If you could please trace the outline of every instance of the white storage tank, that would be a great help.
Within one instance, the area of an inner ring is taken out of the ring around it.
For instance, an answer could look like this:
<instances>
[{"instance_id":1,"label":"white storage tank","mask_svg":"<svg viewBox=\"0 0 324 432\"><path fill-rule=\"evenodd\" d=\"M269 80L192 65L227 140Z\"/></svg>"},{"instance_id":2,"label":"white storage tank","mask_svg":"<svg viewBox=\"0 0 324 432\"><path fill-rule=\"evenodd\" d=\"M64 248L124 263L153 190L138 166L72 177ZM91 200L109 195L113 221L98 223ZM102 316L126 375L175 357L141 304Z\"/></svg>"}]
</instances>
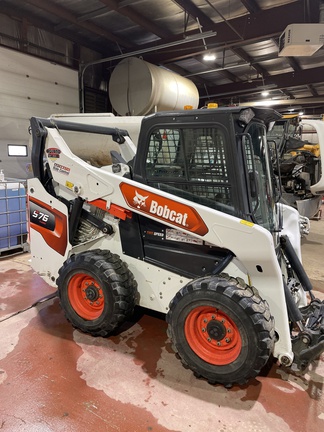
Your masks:
<instances>
[{"instance_id":1,"label":"white storage tank","mask_svg":"<svg viewBox=\"0 0 324 432\"><path fill-rule=\"evenodd\" d=\"M132 57L123 60L116 66L111 76L109 84L109 94L110 100L115 111L120 115L144 115L159 111L184 109L185 106L192 106L194 109L198 107L199 99L199 93L194 83L188 79L166 69L153 65L138 58Z\"/></svg>"}]
</instances>

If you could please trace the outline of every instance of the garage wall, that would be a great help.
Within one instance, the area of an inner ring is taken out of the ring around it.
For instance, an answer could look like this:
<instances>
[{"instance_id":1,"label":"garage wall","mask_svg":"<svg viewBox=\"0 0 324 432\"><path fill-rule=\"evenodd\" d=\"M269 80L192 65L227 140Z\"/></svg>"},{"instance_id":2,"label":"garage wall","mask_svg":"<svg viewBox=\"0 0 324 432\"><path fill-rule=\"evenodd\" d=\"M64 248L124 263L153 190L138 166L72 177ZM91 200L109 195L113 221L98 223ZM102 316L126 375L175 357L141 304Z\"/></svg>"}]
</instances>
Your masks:
<instances>
[{"instance_id":1,"label":"garage wall","mask_svg":"<svg viewBox=\"0 0 324 432\"><path fill-rule=\"evenodd\" d=\"M30 117L34 116L47 117L54 113L72 113L79 112L78 85L78 72L74 70L16 51L0 47L0 166L4 171L6 178L26 178L32 176L30 162L29 134L28 130ZM8 144L28 146L28 155L17 157L8 155Z\"/></svg>"}]
</instances>

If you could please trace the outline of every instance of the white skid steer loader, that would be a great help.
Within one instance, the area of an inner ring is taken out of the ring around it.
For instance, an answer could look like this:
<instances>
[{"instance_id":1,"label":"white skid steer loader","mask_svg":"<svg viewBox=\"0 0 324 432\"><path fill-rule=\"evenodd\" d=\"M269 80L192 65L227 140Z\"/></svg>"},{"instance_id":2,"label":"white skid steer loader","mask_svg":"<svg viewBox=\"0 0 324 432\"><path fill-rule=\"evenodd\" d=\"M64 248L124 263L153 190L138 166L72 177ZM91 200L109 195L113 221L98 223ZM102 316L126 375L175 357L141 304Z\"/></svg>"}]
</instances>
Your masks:
<instances>
[{"instance_id":1,"label":"white skid steer loader","mask_svg":"<svg viewBox=\"0 0 324 432\"><path fill-rule=\"evenodd\" d=\"M295 209L279 203L280 195L273 171L266 136L267 124L279 118L279 114L270 109L235 108L158 113L139 118L139 136L136 148L126 130L89 124L81 117L70 120L31 118L31 127L33 140L32 159L34 178L28 181L32 266L50 285L57 286L61 305L68 320L77 328L92 335L107 336L129 317L136 304L165 314L168 325L168 333L175 351L193 372L211 382L230 386L235 383L242 384L257 375L272 355L284 366L302 371L324 351L323 303L315 299L310 282L301 264L299 217ZM88 138L87 154L96 153L95 136L110 137L120 149L111 152L111 162L100 167L91 164L77 155L78 145L71 151L69 139L76 141L85 134Z\"/></svg>"}]
</instances>

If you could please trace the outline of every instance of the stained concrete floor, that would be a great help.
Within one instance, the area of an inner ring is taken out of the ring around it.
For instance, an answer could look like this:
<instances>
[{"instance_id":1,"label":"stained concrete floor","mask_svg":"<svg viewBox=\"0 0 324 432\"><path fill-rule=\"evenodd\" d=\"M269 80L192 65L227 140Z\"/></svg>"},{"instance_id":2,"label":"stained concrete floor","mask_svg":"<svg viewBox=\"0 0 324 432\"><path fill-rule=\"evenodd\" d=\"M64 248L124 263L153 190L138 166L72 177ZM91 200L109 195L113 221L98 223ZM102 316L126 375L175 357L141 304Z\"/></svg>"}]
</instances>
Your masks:
<instances>
[{"instance_id":1,"label":"stained concrete floor","mask_svg":"<svg viewBox=\"0 0 324 432\"><path fill-rule=\"evenodd\" d=\"M94 338L73 329L64 317L54 290L31 270L29 253L0 260L0 431L18 432L95 431L144 432L148 431L217 432L245 431L254 432L303 432L307 431L318 432L324 430L324 405L323 392L324 358L314 363L305 376L297 376L274 364L270 365L261 375L243 387L235 386L228 390L219 385L213 386L194 377L191 371L184 369L172 351L166 335L166 324L162 317L137 309L134 319L117 334L108 338ZM324 298L324 219L311 222L311 233L303 240L302 251L304 264L318 297Z\"/></svg>"}]
</instances>

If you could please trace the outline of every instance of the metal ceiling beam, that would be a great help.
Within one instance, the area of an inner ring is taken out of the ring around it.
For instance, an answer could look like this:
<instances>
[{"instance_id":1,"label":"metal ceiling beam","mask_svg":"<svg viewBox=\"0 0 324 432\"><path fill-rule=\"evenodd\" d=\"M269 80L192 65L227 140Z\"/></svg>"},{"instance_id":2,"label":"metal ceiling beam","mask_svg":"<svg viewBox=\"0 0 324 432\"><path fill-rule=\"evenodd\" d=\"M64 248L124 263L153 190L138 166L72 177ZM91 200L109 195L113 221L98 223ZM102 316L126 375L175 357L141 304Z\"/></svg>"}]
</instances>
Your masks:
<instances>
[{"instance_id":1,"label":"metal ceiling beam","mask_svg":"<svg viewBox=\"0 0 324 432\"><path fill-rule=\"evenodd\" d=\"M181 9L189 15L191 16L194 21L197 21L197 17L198 19L200 24L203 28L204 32L207 28L210 30L213 28L214 24L213 20L212 20L205 14L190 0L173 0L174 3L178 5Z\"/></svg>"},{"instance_id":2,"label":"metal ceiling beam","mask_svg":"<svg viewBox=\"0 0 324 432\"><path fill-rule=\"evenodd\" d=\"M104 16L106 16L112 13L113 12L109 10L108 11L106 7L103 7L99 9L95 9L95 10L77 17L78 21L85 21L93 19L100 18Z\"/></svg>"},{"instance_id":3,"label":"metal ceiling beam","mask_svg":"<svg viewBox=\"0 0 324 432\"><path fill-rule=\"evenodd\" d=\"M219 70L218 73L225 78L233 82L242 82L242 80L234 74L229 71L230 70L223 69L221 70ZM213 67L214 66L216 68L222 68L222 65L218 64L219 63L214 63Z\"/></svg>"},{"instance_id":4,"label":"metal ceiling beam","mask_svg":"<svg viewBox=\"0 0 324 432\"><path fill-rule=\"evenodd\" d=\"M251 57L243 50L244 49L239 47L237 48L232 48L232 52L234 53L246 62L250 64L259 75L261 75L262 79L266 78L264 77L269 77L270 75L267 70L262 67L259 63L260 60ZM270 57L266 58L269 59L269 58Z\"/></svg>"},{"instance_id":5,"label":"metal ceiling beam","mask_svg":"<svg viewBox=\"0 0 324 432\"><path fill-rule=\"evenodd\" d=\"M289 98L292 99L294 99L294 95L289 91L285 88L281 88L281 90L280 88L281 92Z\"/></svg>"},{"instance_id":6,"label":"metal ceiling beam","mask_svg":"<svg viewBox=\"0 0 324 432\"><path fill-rule=\"evenodd\" d=\"M231 81L232 82L242 82L242 80L234 74L227 69L231 69L231 67L227 68L222 66L221 64L213 62L213 66L212 69L207 69L202 71L198 73L192 73L192 74L187 71L183 74L183 76L188 77L190 77L190 79L195 79L204 75L208 75L210 73L214 73L216 72L225 78ZM206 64L197 59L196 60L203 64L201 66L206 68ZM206 80L203 81L208 85L210 85L210 81ZM241 65L237 65L238 68ZM237 66L233 66L232 68L234 68Z\"/></svg>"},{"instance_id":7,"label":"metal ceiling beam","mask_svg":"<svg viewBox=\"0 0 324 432\"><path fill-rule=\"evenodd\" d=\"M134 23L138 25L147 31L158 36L159 37L164 39L172 36L172 33L158 26L138 12L133 8L131 6L125 5L122 8L117 0L100 0L100 2L106 6L111 10L113 10L126 17Z\"/></svg>"},{"instance_id":8,"label":"metal ceiling beam","mask_svg":"<svg viewBox=\"0 0 324 432\"><path fill-rule=\"evenodd\" d=\"M97 42L93 42L87 37L83 36L81 32L76 33L76 32L67 28L67 26L58 32L57 27L52 24L52 22L28 12L27 18L24 10L12 6L7 2L1 0L0 5L0 12L12 19L20 22L25 18L30 25L65 39L74 44L85 47L93 51L101 54L105 57L112 54L112 52L119 52L115 43L111 41L104 44L100 44Z\"/></svg>"},{"instance_id":9,"label":"metal ceiling beam","mask_svg":"<svg viewBox=\"0 0 324 432\"><path fill-rule=\"evenodd\" d=\"M119 8L122 8L127 6L139 4L147 0L120 0L119 3Z\"/></svg>"},{"instance_id":10,"label":"metal ceiling beam","mask_svg":"<svg viewBox=\"0 0 324 432\"><path fill-rule=\"evenodd\" d=\"M26 2L56 16L65 21L90 32L100 36L101 37L117 43L125 48L135 48L134 44L132 44L127 40L123 39L109 31L90 22L84 21L85 22L78 21L78 16L71 12L67 9L56 4L48 0L26 0L23 2L27 3Z\"/></svg>"},{"instance_id":11,"label":"metal ceiling beam","mask_svg":"<svg viewBox=\"0 0 324 432\"><path fill-rule=\"evenodd\" d=\"M308 84L307 87L310 92L311 92L312 96L317 97L319 96L318 92L316 90L313 86L314 85Z\"/></svg>"},{"instance_id":12,"label":"metal ceiling beam","mask_svg":"<svg viewBox=\"0 0 324 432\"><path fill-rule=\"evenodd\" d=\"M213 23L204 27L204 30L212 30L217 32L217 36L209 40L208 47L217 47L218 50L246 45L273 37L278 37L288 25L297 22L304 22L304 13L303 2L299 1L295 1L281 6L261 11L255 14L242 16L227 21L241 34L245 36L243 42L232 29L228 26L226 22ZM158 61L162 64L166 64L171 62L201 54L205 49L203 44L192 44L191 46L187 46L185 51L179 51L159 52L158 57L154 58L151 54L150 58L153 63ZM182 2L187 4L187 0ZM179 0L175 1L180 4ZM186 33L191 35L191 32ZM152 44L147 45L152 47Z\"/></svg>"},{"instance_id":13,"label":"metal ceiling beam","mask_svg":"<svg viewBox=\"0 0 324 432\"><path fill-rule=\"evenodd\" d=\"M315 97L317 98L312 97L308 98L296 98L292 100L286 99L273 101L273 104L271 104L271 107L289 106L302 105L313 105L324 104L324 96L320 96L322 97ZM238 104L241 106L264 106L264 105L262 101L250 101L248 102L242 102ZM324 111L324 109L321 110Z\"/></svg>"},{"instance_id":14,"label":"metal ceiling beam","mask_svg":"<svg viewBox=\"0 0 324 432\"><path fill-rule=\"evenodd\" d=\"M260 11L261 9L255 0L241 0L241 2L247 10L248 12L252 14Z\"/></svg>"},{"instance_id":15,"label":"metal ceiling beam","mask_svg":"<svg viewBox=\"0 0 324 432\"><path fill-rule=\"evenodd\" d=\"M310 84L314 84L323 82L324 71L324 67L317 67L319 68L308 69L282 74L274 75L268 78L264 78L265 87L272 84L276 85L276 89L287 89L290 91L294 87ZM257 91L255 83L246 83L235 83L211 87L208 89L209 93L213 95L213 97L218 97L225 98L234 94L240 95L240 93L246 93L250 91ZM258 86L259 89L263 86Z\"/></svg>"},{"instance_id":16,"label":"metal ceiling beam","mask_svg":"<svg viewBox=\"0 0 324 432\"><path fill-rule=\"evenodd\" d=\"M286 60L294 71L300 71L301 69L299 63L295 57L285 57ZM279 51L279 44L277 40L273 38L272 37L272 41L278 48Z\"/></svg>"},{"instance_id":17,"label":"metal ceiling beam","mask_svg":"<svg viewBox=\"0 0 324 432\"><path fill-rule=\"evenodd\" d=\"M231 20L226 19L226 18L209 0L205 0L205 1L209 6L209 7L215 11L218 15L227 25L239 38L239 39L244 40L244 38L240 32L234 27L230 21Z\"/></svg>"},{"instance_id":18,"label":"metal ceiling beam","mask_svg":"<svg viewBox=\"0 0 324 432\"><path fill-rule=\"evenodd\" d=\"M28 24L52 34L57 34L55 27L52 23L45 19L41 19L29 12L27 17L26 14L22 9L11 6L11 3L4 1L0 1L0 13L4 14L15 21L19 23L19 26L21 26L24 19L26 20ZM60 37L64 38L73 43L85 47L101 54L107 57L109 48L107 45L103 47L89 41L89 39L79 35L77 35L69 30L65 29L60 32Z\"/></svg>"},{"instance_id":19,"label":"metal ceiling beam","mask_svg":"<svg viewBox=\"0 0 324 432\"><path fill-rule=\"evenodd\" d=\"M312 86L312 82L321 82L310 77L312 70L302 70L296 60L287 58L295 72L290 74L275 75L270 77L265 70L256 62L270 60L272 56L264 56L257 58L249 57L241 47L280 34L288 24L305 21L305 12L312 22L318 22L319 10L319 0L307 1L307 12L305 8L305 1L294 1L288 4L264 10L256 10L256 0L241 0L248 8L250 14L222 22L215 23L206 15L190 0L173 0L194 19L198 18L204 30L212 30L218 32L217 36L209 39L208 46L215 46L219 52L222 49L234 48L241 58L251 65L264 77L266 86L273 83L287 93L287 89L296 85L309 85L309 89L315 97L316 91ZM119 38L119 42L116 41L117 36L96 25L92 22L82 21L83 16L78 16L64 7L60 7L52 1L34 0L26 0L20 4L29 3L41 9L65 22L69 23L71 30L65 29L56 32L55 28L51 22L36 17L28 12L28 23L87 47L110 56L115 54L117 50L117 44L124 46L126 53L139 48L144 52L148 47L160 49L156 43L132 47L130 42ZM145 57L154 63L167 64L180 58L187 58L205 51L205 46L200 42L189 42L185 48L173 48L169 46L159 51L155 56L151 53ZM114 0L101 0L108 8L112 8L119 13L126 10L125 16L142 27L146 30L158 35L161 29L153 24L146 21L130 6L130 2L125 1L121 4ZM255 84L235 82L235 75L223 70L222 73L226 74L227 78L233 81L231 84L208 88L209 94L216 89L218 95L221 89L225 91L227 85L237 93L252 89ZM11 16L18 16L21 22L26 14L23 8L10 8ZM170 42L183 39L183 33L171 37L170 33L163 41L165 46ZM85 36L90 33L100 36L96 44L88 42ZM3 6L10 7L10 2L0 1L0 13L4 10ZM86 30L84 38L77 33L77 27ZM323 68L317 68L319 75L323 75ZM241 40L238 34L244 35L244 40ZM201 79L200 83L206 85L206 81ZM188 36L198 31L187 32ZM182 68L183 74L187 73ZM100 10L104 14L104 9ZM227 94L231 94L228 89Z\"/></svg>"},{"instance_id":20,"label":"metal ceiling beam","mask_svg":"<svg viewBox=\"0 0 324 432\"><path fill-rule=\"evenodd\" d=\"M251 61L251 64L256 63L264 62L273 60L278 58L278 53L276 52L272 52L272 53L260 55L255 56Z\"/></svg>"},{"instance_id":21,"label":"metal ceiling beam","mask_svg":"<svg viewBox=\"0 0 324 432\"><path fill-rule=\"evenodd\" d=\"M172 64L172 65L169 69L174 72L177 73L182 76L186 76L188 73L188 71L181 67L175 64ZM199 76L195 76L192 80L197 86L205 86L211 83L204 79Z\"/></svg>"},{"instance_id":22,"label":"metal ceiling beam","mask_svg":"<svg viewBox=\"0 0 324 432\"><path fill-rule=\"evenodd\" d=\"M304 0L305 18L304 22L307 23L315 22L319 22L319 20L320 0Z\"/></svg>"},{"instance_id":23,"label":"metal ceiling beam","mask_svg":"<svg viewBox=\"0 0 324 432\"><path fill-rule=\"evenodd\" d=\"M296 71L300 71L303 69L300 66L298 61L293 57L286 57L287 62L288 62L291 67L296 73Z\"/></svg>"},{"instance_id":24,"label":"metal ceiling beam","mask_svg":"<svg viewBox=\"0 0 324 432\"><path fill-rule=\"evenodd\" d=\"M242 66L246 66L246 63L241 63L237 64L224 67L221 66L217 64L212 65L214 66L214 67L210 69L198 72L192 73L187 73L186 77L194 78L195 77L205 75L209 75L207 74L218 72L216 73L226 72L224 71L228 72L230 68L231 69L241 68ZM235 76L236 79L232 81L239 81L244 82Z\"/></svg>"},{"instance_id":25,"label":"metal ceiling beam","mask_svg":"<svg viewBox=\"0 0 324 432\"><path fill-rule=\"evenodd\" d=\"M234 53L246 62L246 63L251 64L258 74L259 74L264 78L270 75L269 74L263 67L262 67L257 63L241 48L232 48L233 53Z\"/></svg>"},{"instance_id":26,"label":"metal ceiling beam","mask_svg":"<svg viewBox=\"0 0 324 432\"><path fill-rule=\"evenodd\" d=\"M80 70L79 76L80 84L80 102L81 112L83 112L84 106L84 75L87 69L91 66L97 65L118 60L133 56L141 55L153 49L151 48L142 48L142 49L109 57L110 58L104 58L99 60L93 61L82 66ZM214 32L210 31L184 37L180 40L176 41L166 44L161 44L153 48L157 50L171 47L189 43L194 40L206 39L214 36Z\"/></svg>"}]
</instances>

